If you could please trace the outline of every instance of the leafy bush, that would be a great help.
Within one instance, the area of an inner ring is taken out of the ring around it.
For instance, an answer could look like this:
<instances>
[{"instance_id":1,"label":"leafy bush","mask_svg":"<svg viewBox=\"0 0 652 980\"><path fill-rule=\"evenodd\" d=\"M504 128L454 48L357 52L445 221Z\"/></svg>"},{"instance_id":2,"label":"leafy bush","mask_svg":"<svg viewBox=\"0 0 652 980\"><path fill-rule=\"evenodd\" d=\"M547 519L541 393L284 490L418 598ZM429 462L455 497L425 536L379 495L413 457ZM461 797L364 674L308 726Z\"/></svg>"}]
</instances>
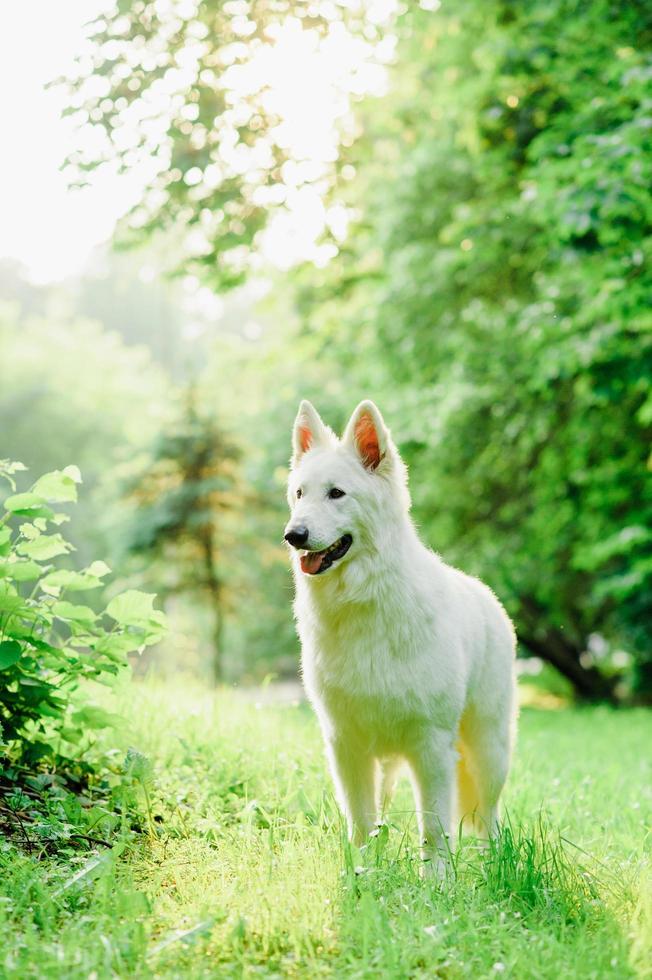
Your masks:
<instances>
[{"instance_id":1,"label":"leafy bush","mask_svg":"<svg viewBox=\"0 0 652 980\"><path fill-rule=\"evenodd\" d=\"M88 680L107 685L127 666L127 655L158 641L166 627L164 614L153 609L154 596L131 590L115 596L101 612L78 601L78 594L100 589L111 569L101 560L79 570L56 566L55 560L66 558L74 549L58 530L70 518L54 505L76 502L81 475L75 466L43 475L27 492L17 493L13 475L25 469L22 464L1 460L0 474L10 485L12 493L4 500L4 513L0 520L0 784L23 784L25 777L40 772L54 773L70 784L87 784L102 773L101 757L87 754L98 730L114 724L114 716L88 699Z\"/></svg>"},{"instance_id":2,"label":"leafy bush","mask_svg":"<svg viewBox=\"0 0 652 980\"><path fill-rule=\"evenodd\" d=\"M652 430L652 321L650 311L652 228L649 82L652 75L652 7L638 2L539 0L526 4L465 0L430 11L417 4L405 5L393 87L387 97L366 110L362 139L343 157L359 174L347 192L362 216L323 278L334 300L323 290L301 292L306 333L324 325L323 347L338 352L350 386L350 364L368 365L366 390L379 392L410 469L415 514L427 540L454 564L489 581L513 616L521 646L558 669L583 699L652 698L652 502L649 455Z\"/></svg>"}]
</instances>

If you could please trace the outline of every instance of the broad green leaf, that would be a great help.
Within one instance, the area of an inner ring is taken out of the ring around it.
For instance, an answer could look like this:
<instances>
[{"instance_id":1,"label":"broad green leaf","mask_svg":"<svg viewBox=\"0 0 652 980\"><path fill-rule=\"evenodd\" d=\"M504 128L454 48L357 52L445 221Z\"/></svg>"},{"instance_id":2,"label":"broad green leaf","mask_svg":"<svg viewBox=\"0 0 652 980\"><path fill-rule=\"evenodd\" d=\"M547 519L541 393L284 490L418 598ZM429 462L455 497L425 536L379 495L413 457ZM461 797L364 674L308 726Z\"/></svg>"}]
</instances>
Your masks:
<instances>
[{"instance_id":1,"label":"broad green leaf","mask_svg":"<svg viewBox=\"0 0 652 980\"><path fill-rule=\"evenodd\" d=\"M80 484L83 482L80 470L76 465L71 464L63 468L63 474L71 478L76 484Z\"/></svg>"},{"instance_id":2,"label":"broad green leaf","mask_svg":"<svg viewBox=\"0 0 652 980\"><path fill-rule=\"evenodd\" d=\"M76 485L78 481L64 471L57 470L43 475L32 487L32 492L51 502L73 502L77 500L77 489Z\"/></svg>"},{"instance_id":3,"label":"broad green leaf","mask_svg":"<svg viewBox=\"0 0 652 980\"><path fill-rule=\"evenodd\" d=\"M101 578L111 573L111 569L103 560L96 560L83 571L88 574L96 577Z\"/></svg>"},{"instance_id":4,"label":"broad green leaf","mask_svg":"<svg viewBox=\"0 0 652 980\"><path fill-rule=\"evenodd\" d=\"M61 592L61 587L55 585L49 584L43 579L39 584L41 591L47 595L56 598L60 597Z\"/></svg>"},{"instance_id":5,"label":"broad green leaf","mask_svg":"<svg viewBox=\"0 0 652 980\"><path fill-rule=\"evenodd\" d=\"M9 613L25 613L29 612L29 608L21 596L1 591L0 592L0 613L4 614ZM3 630L7 632L6 625Z\"/></svg>"},{"instance_id":6,"label":"broad green leaf","mask_svg":"<svg viewBox=\"0 0 652 980\"><path fill-rule=\"evenodd\" d=\"M111 600L106 609L106 613L118 622L124 625L148 625L154 613L153 602L156 594L150 594L137 590L127 590Z\"/></svg>"},{"instance_id":7,"label":"broad green leaf","mask_svg":"<svg viewBox=\"0 0 652 980\"><path fill-rule=\"evenodd\" d=\"M41 535L29 541L21 543L17 548L18 553L38 561L46 561L59 555L67 553L73 550L73 546L64 540L60 534L48 535Z\"/></svg>"},{"instance_id":8,"label":"broad green leaf","mask_svg":"<svg viewBox=\"0 0 652 980\"><path fill-rule=\"evenodd\" d=\"M50 520L57 526L59 526L70 521L70 516L66 514L62 513L56 513L52 515Z\"/></svg>"},{"instance_id":9,"label":"broad green leaf","mask_svg":"<svg viewBox=\"0 0 652 980\"><path fill-rule=\"evenodd\" d=\"M43 529L39 528L35 523L24 523L19 526L19 533L27 540L32 540L40 536Z\"/></svg>"},{"instance_id":10,"label":"broad green leaf","mask_svg":"<svg viewBox=\"0 0 652 980\"><path fill-rule=\"evenodd\" d=\"M92 728L96 728L111 727L120 721L119 716L111 713L99 706L93 705L87 705L79 710L74 712L72 716L73 723Z\"/></svg>"},{"instance_id":11,"label":"broad green leaf","mask_svg":"<svg viewBox=\"0 0 652 980\"><path fill-rule=\"evenodd\" d=\"M140 649L144 646L143 635L135 633L107 633L93 644L93 648L97 654L107 657L117 663L124 663L126 655Z\"/></svg>"},{"instance_id":12,"label":"broad green leaf","mask_svg":"<svg viewBox=\"0 0 652 980\"><path fill-rule=\"evenodd\" d=\"M76 605L63 601L59 601L54 604L52 608L55 615L59 619L89 626L94 624L97 618L96 614L91 608L81 605Z\"/></svg>"},{"instance_id":13,"label":"broad green leaf","mask_svg":"<svg viewBox=\"0 0 652 980\"><path fill-rule=\"evenodd\" d=\"M55 688L50 684L41 681L34 677L22 676L18 680L22 696L32 704L35 704L55 693Z\"/></svg>"},{"instance_id":14,"label":"broad green leaf","mask_svg":"<svg viewBox=\"0 0 652 980\"><path fill-rule=\"evenodd\" d=\"M102 584L101 580L95 576L84 573L76 572L62 569L48 574L42 580L41 585L46 592L52 589L58 590L64 588L70 591L82 591L91 590L100 587Z\"/></svg>"},{"instance_id":15,"label":"broad green leaf","mask_svg":"<svg viewBox=\"0 0 652 980\"><path fill-rule=\"evenodd\" d=\"M0 670L4 670L18 662L22 653L21 645L16 640L6 640L0 643Z\"/></svg>"},{"instance_id":16,"label":"broad green leaf","mask_svg":"<svg viewBox=\"0 0 652 980\"><path fill-rule=\"evenodd\" d=\"M29 560L25 561L19 561L0 563L0 577L5 577L18 582L31 581L39 578L43 570L36 562Z\"/></svg>"},{"instance_id":17,"label":"broad green leaf","mask_svg":"<svg viewBox=\"0 0 652 980\"><path fill-rule=\"evenodd\" d=\"M48 507L44 498L32 492L12 495L5 500L4 507L9 512L33 518L36 517L43 517L50 518L53 514L52 510Z\"/></svg>"}]
</instances>

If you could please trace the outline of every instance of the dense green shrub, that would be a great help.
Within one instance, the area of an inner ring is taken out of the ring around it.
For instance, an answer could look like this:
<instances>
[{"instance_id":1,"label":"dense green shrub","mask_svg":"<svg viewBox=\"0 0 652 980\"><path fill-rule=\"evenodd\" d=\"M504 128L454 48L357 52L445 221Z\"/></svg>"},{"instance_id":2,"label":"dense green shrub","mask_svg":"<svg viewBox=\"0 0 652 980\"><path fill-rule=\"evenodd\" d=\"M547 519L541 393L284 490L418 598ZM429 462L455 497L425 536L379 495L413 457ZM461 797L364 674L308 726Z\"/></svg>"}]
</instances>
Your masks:
<instances>
[{"instance_id":1,"label":"dense green shrub","mask_svg":"<svg viewBox=\"0 0 652 980\"><path fill-rule=\"evenodd\" d=\"M0 461L0 474L11 486L0 521L0 785L23 784L25 777L40 772L56 773L64 782L84 784L103 773L99 755L89 752L98 730L111 725L115 718L100 705L89 700L92 689L88 682L108 684L127 666L127 656L159 640L165 628L164 614L153 609L154 596L131 590L116 596L100 611L79 601L79 594L99 590L111 569L99 560L80 570L56 566L74 550L59 530L69 518L58 506L76 501L81 475L75 466L43 475L27 492L17 493L13 475L24 469L23 464Z\"/></svg>"},{"instance_id":2,"label":"dense green shrub","mask_svg":"<svg viewBox=\"0 0 652 980\"><path fill-rule=\"evenodd\" d=\"M367 390L378 392L411 468L415 514L429 541L454 563L486 579L509 606L523 647L561 670L581 697L607 697L633 689L641 698L652 691L652 604L650 440L652 433L652 319L650 315L652 236L650 82L652 75L652 19L650 6L639 2L540 0L527 4L463 0L431 11L408 5L399 23L402 37L391 95L368 109L363 138L347 154L359 174L347 191L362 216L335 263L325 273L335 302L304 288L305 319L342 358L343 370L367 364Z\"/></svg>"}]
</instances>

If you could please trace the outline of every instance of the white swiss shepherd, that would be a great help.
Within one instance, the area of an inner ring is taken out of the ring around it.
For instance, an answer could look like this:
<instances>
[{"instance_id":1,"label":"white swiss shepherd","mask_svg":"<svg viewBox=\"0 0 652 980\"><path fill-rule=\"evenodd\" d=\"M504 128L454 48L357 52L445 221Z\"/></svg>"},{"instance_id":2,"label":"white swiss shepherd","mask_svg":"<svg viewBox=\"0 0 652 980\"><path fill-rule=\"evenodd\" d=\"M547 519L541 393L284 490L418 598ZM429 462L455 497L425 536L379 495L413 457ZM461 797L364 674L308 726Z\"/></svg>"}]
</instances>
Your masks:
<instances>
[{"instance_id":1,"label":"white swiss shepherd","mask_svg":"<svg viewBox=\"0 0 652 980\"><path fill-rule=\"evenodd\" d=\"M307 400L302 402L295 422L288 498L292 513L284 535L291 548L296 590L295 610L302 647L302 667L306 690L319 718L338 795L354 843L361 845L388 803L400 768L406 762L412 779L424 860L437 872L442 873L456 821L463 818L483 836L497 828L498 800L509 770L515 716L514 629L503 608L487 586L449 566L420 542L410 516L406 469L375 404L365 400L355 410L340 442Z\"/></svg>"}]
</instances>

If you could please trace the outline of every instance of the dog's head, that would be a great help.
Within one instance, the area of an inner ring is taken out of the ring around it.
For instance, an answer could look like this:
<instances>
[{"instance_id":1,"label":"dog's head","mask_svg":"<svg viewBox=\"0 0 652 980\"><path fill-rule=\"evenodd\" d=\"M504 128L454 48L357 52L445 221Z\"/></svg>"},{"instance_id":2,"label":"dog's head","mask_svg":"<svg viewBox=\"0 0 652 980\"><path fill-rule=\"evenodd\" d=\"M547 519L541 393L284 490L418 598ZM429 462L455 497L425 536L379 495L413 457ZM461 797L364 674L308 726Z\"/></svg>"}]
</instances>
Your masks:
<instances>
[{"instance_id":1,"label":"dog's head","mask_svg":"<svg viewBox=\"0 0 652 980\"><path fill-rule=\"evenodd\" d=\"M388 530L409 508L405 468L377 407L370 401L363 401L354 411L340 441L325 424L312 405L304 400L299 407L293 430L293 452L288 488L288 500L292 514L285 530L285 540L298 554L300 571L309 576L323 575L363 554L371 557Z\"/></svg>"}]
</instances>

